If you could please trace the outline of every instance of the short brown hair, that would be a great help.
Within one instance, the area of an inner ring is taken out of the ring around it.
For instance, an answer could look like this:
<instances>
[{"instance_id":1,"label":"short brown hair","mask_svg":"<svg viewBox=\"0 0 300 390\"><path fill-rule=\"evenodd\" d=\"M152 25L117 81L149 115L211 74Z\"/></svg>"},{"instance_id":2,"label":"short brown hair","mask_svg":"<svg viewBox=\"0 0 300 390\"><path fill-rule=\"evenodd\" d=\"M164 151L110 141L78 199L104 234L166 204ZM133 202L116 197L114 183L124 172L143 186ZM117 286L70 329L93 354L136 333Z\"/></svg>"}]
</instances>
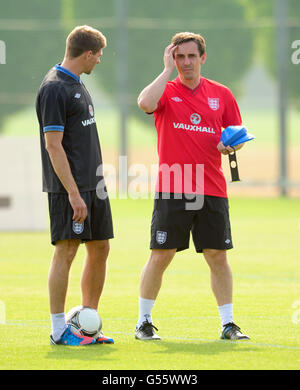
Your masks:
<instances>
[{"instance_id":1,"label":"short brown hair","mask_svg":"<svg viewBox=\"0 0 300 390\"><path fill-rule=\"evenodd\" d=\"M89 26L83 25L85 26L78 26L71 31L66 40L66 56L72 58L79 57L83 52L91 50L95 54L102 48L106 47L106 37L99 31Z\"/></svg>"},{"instance_id":2,"label":"short brown hair","mask_svg":"<svg viewBox=\"0 0 300 390\"><path fill-rule=\"evenodd\" d=\"M190 32L182 32L175 34L172 38L171 43L175 45L179 45L186 42L192 41L196 43L200 54L200 58L206 51L206 45L204 37L199 34L197 34Z\"/></svg>"}]
</instances>

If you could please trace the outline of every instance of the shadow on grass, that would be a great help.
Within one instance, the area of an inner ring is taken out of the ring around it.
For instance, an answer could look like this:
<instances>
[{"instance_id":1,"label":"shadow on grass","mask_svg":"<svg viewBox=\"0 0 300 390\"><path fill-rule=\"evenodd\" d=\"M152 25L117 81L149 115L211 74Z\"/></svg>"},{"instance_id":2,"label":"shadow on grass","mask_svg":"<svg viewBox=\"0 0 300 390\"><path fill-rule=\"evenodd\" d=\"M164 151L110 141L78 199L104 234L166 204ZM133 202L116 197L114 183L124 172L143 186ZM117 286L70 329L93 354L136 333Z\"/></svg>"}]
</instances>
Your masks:
<instances>
[{"instance_id":1,"label":"shadow on grass","mask_svg":"<svg viewBox=\"0 0 300 390\"><path fill-rule=\"evenodd\" d=\"M46 353L46 359L54 360L61 359L69 361L73 360L88 361L94 361L98 362L111 360L109 356L113 353L117 353L119 349L116 349L115 345L102 345L98 345L82 346L78 347L74 346L50 346L50 350Z\"/></svg>"},{"instance_id":2,"label":"shadow on grass","mask_svg":"<svg viewBox=\"0 0 300 390\"><path fill-rule=\"evenodd\" d=\"M232 352L242 352L257 351L257 346L249 344L250 342L236 341L228 341L216 340L209 342L202 342L200 341L196 343L186 342L183 339L183 342L173 341L166 341L164 340L159 342L159 345L165 349L158 350L153 353L162 354L167 354L167 355L179 353L184 353L200 355L217 355L221 353Z\"/></svg>"}]
</instances>

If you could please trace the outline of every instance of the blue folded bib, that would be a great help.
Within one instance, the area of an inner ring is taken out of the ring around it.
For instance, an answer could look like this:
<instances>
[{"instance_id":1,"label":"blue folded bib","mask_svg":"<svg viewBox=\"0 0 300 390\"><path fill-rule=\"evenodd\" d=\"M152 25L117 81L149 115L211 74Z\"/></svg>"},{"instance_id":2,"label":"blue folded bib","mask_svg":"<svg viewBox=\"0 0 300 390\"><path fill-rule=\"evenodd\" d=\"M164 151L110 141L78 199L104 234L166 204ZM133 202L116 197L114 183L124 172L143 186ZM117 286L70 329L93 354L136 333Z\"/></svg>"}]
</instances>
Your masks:
<instances>
[{"instance_id":1,"label":"blue folded bib","mask_svg":"<svg viewBox=\"0 0 300 390\"><path fill-rule=\"evenodd\" d=\"M223 129L221 136L221 140L225 147L226 146L235 146L242 143L249 141L255 138L255 136L249 133L248 132L246 127L240 126L228 126L224 131Z\"/></svg>"}]
</instances>

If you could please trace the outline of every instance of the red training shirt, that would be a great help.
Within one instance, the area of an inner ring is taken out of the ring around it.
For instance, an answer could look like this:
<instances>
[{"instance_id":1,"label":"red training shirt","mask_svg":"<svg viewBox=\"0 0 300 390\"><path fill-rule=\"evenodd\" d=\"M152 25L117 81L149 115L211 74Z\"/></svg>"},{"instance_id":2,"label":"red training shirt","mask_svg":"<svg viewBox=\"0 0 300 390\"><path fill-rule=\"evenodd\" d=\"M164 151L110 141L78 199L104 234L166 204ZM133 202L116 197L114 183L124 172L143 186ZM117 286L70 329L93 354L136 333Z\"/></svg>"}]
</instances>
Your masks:
<instances>
[{"instance_id":1,"label":"red training shirt","mask_svg":"<svg viewBox=\"0 0 300 390\"><path fill-rule=\"evenodd\" d=\"M222 159L217 147L220 140L222 128L232 125L242 125L240 112L236 101L231 91L226 86L211 80L201 77L199 85L193 90L183 85L178 76L176 79L167 83L165 90L158 103L158 107L153 113L158 136L159 172L156 185L156 192L187 193L195 193L221 197L227 197L226 181L221 166Z\"/></svg>"}]
</instances>

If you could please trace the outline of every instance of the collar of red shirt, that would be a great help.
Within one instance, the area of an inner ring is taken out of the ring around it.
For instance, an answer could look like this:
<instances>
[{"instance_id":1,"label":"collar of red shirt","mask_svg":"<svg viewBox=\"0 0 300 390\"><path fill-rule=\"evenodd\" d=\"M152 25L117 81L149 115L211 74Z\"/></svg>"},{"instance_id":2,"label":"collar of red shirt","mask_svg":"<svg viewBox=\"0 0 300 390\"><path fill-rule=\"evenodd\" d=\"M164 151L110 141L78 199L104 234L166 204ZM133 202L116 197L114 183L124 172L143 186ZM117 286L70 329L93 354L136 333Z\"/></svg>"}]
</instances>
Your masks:
<instances>
[{"instance_id":1,"label":"collar of red shirt","mask_svg":"<svg viewBox=\"0 0 300 390\"><path fill-rule=\"evenodd\" d=\"M201 76L200 80L198 84L195 88L192 89L187 86L181 82L181 81L178 75L175 80L176 83L190 92L191 94L196 95L199 90L203 84L204 78Z\"/></svg>"}]
</instances>

